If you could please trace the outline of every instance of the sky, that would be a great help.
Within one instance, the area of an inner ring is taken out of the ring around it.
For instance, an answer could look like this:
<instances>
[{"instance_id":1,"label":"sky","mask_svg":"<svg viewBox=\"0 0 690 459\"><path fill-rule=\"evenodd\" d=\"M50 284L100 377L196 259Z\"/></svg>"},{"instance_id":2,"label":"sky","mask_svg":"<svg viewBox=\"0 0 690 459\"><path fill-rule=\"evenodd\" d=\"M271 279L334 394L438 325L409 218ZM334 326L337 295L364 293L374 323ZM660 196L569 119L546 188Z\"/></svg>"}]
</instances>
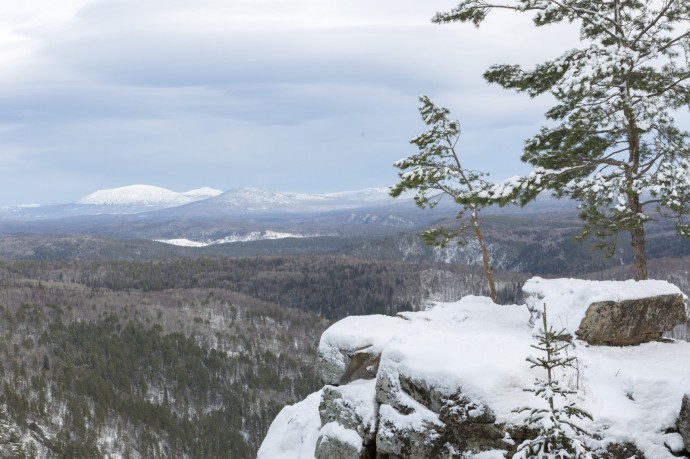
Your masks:
<instances>
[{"instance_id":1,"label":"sky","mask_svg":"<svg viewBox=\"0 0 690 459\"><path fill-rule=\"evenodd\" d=\"M417 111L419 94L427 94L439 105L448 107L464 129L458 146L466 167L487 171L497 180L528 170L519 160L523 141L538 130L550 101L515 94L485 82L480 75L493 63L533 64L558 55L577 44L577 30L566 28L533 28L528 16L497 11L478 29L468 24L434 25L430 20L435 12L450 10L456 2L441 0L24 0L19 2L3 1L0 23L0 205L71 203L97 190L136 184L154 185L180 192L206 186L225 190L249 186L281 191L326 192L391 186L398 177L392 162L416 152L408 140L425 130Z\"/></svg>"}]
</instances>

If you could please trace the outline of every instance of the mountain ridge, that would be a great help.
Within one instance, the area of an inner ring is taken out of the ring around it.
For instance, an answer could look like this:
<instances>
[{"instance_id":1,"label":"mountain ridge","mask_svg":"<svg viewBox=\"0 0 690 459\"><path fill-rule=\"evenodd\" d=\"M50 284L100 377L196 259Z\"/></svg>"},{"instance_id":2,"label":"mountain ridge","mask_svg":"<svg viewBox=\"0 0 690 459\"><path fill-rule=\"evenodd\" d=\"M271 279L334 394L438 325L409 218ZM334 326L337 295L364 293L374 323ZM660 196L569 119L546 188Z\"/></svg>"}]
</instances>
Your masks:
<instances>
[{"instance_id":1,"label":"mountain ridge","mask_svg":"<svg viewBox=\"0 0 690 459\"><path fill-rule=\"evenodd\" d=\"M251 187L234 188L224 191L209 187L204 187L182 192L178 192L165 188L152 185L138 184L114 188L97 190L71 203L44 205L35 204L0 208L0 219L9 220L57 219L67 217L97 215L140 214L181 208L180 212L175 212L170 217L179 218L195 217L199 215L238 214L275 214L324 212L370 206L391 205L399 204L394 202L385 188L371 188L361 190L321 193L283 192L265 188Z\"/></svg>"},{"instance_id":2,"label":"mountain ridge","mask_svg":"<svg viewBox=\"0 0 690 459\"><path fill-rule=\"evenodd\" d=\"M137 184L122 187L99 190L92 193L78 200L75 204L90 205L150 205L154 206L159 205L180 205L202 199L206 199L212 197L222 194L222 191L208 187L199 188L183 192L177 192L164 188L152 185Z\"/></svg>"}]
</instances>

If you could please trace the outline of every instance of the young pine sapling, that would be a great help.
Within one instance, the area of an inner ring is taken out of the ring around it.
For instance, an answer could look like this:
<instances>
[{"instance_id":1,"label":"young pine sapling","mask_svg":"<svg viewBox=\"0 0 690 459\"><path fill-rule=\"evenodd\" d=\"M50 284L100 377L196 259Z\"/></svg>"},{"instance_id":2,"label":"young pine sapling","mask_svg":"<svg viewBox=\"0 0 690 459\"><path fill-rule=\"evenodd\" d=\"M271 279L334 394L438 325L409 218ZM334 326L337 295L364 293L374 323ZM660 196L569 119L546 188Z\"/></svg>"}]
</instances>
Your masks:
<instances>
[{"instance_id":1,"label":"young pine sapling","mask_svg":"<svg viewBox=\"0 0 690 459\"><path fill-rule=\"evenodd\" d=\"M417 205L423 208L434 208L443 196L448 196L461 207L457 217L459 225L453 228L436 227L422 232L422 237L426 243L440 247L446 247L451 240L465 243L469 227L481 250L484 271L492 300L496 300L496 290L487 243L479 225L479 212L484 204L481 200L472 197L476 189L487 188L487 184L482 178L487 174L463 167L456 148L460 133L459 121L449 119L449 110L435 105L428 96L421 96L419 111L424 123L430 127L428 131L413 138L410 142L418 148L418 153L398 161L393 165L400 170L399 175L400 181L390 189L391 196L397 197L406 191L412 190L416 192L414 198ZM469 225L462 220L467 213L469 217Z\"/></svg>"}]
</instances>

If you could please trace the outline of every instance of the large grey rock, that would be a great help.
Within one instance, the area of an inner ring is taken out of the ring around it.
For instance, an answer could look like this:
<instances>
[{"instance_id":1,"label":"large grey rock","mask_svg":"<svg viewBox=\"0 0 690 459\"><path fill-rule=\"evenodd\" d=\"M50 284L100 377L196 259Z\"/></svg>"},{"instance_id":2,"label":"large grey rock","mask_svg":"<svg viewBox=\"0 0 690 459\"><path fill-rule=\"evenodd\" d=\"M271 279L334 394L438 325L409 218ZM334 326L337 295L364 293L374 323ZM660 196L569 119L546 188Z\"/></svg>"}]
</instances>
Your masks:
<instances>
[{"instance_id":1,"label":"large grey rock","mask_svg":"<svg viewBox=\"0 0 690 459\"><path fill-rule=\"evenodd\" d=\"M412 458L427 459L448 457L440 453L444 446L443 437L445 426L440 420L438 414L403 390L400 376L394 368L384 368L377 377L376 386L376 399L380 404L377 436L376 437L377 454L381 457L396 458ZM435 405L436 398L429 394L427 400L429 405Z\"/></svg>"},{"instance_id":2,"label":"large grey rock","mask_svg":"<svg viewBox=\"0 0 690 459\"><path fill-rule=\"evenodd\" d=\"M316 458L336 459L365 458L374 457L377 422L378 405L375 400L374 381L355 381L348 385L339 387L327 386L323 389L319 409L319 414L322 427L316 447Z\"/></svg>"},{"instance_id":3,"label":"large grey rock","mask_svg":"<svg viewBox=\"0 0 690 459\"><path fill-rule=\"evenodd\" d=\"M380 360L380 353L372 352L368 349L352 351L343 350L339 360L321 358L319 367L323 384L342 385L358 379L371 379L375 378Z\"/></svg>"},{"instance_id":4,"label":"large grey rock","mask_svg":"<svg viewBox=\"0 0 690 459\"><path fill-rule=\"evenodd\" d=\"M377 432L376 443L377 457L391 459L443 459L452 457L443 440L443 425L434 414L423 409L417 409L406 414L394 409L388 405L382 405L380 410L379 427Z\"/></svg>"},{"instance_id":5,"label":"large grey rock","mask_svg":"<svg viewBox=\"0 0 690 459\"><path fill-rule=\"evenodd\" d=\"M362 456L363 445L359 441L359 436L351 430L343 427L336 423L330 423L322 428L322 433L319 437L316 444L315 455L316 459L360 459Z\"/></svg>"},{"instance_id":6,"label":"large grey rock","mask_svg":"<svg viewBox=\"0 0 690 459\"><path fill-rule=\"evenodd\" d=\"M677 427L679 432L683 439L685 450L690 452L690 395L686 394L682 400L681 407L679 415L677 422Z\"/></svg>"},{"instance_id":7,"label":"large grey rock","mask_svg":"<svg viewBox=\"0 0 690 459\"><path fill-rule=\"evenodd\" d=\"M392 457L428 459L435 458L454 458L466 453L500 449L505 449L507 445L504 440L505 434L503 426L495 424L496 418L491 409L484 404L471 400L459 390L451 393L446 393L431 385L426 381L418 380L394 371L380 371L377 381L377 401L381 404L376 444L378 453Z\"/></svg>"},{"instance_id":8,"label":"large grey rock","mask_svg":"<svg viewBox=\"0 0 690 459\"><path fill-rule=\"evenodd\" d=\"M683 296L679 294L674 294L620 301L603 301L590 304L576 334L581 339L592 345L600 345L617 346L634 345L661 339L664 333L673 330L676 326L687 323L687 314Z\"/></svg>"}]
</instances>

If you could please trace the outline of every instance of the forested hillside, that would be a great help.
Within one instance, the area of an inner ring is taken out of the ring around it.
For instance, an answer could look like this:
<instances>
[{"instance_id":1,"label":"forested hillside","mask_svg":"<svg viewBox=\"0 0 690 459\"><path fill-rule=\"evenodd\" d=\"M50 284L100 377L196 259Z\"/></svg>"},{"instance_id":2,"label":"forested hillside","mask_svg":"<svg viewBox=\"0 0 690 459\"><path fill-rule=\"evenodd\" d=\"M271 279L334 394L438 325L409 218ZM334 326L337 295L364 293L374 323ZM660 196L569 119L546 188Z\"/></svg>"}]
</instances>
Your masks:
<instances>
[{"instance_id":1,"label":"forested hillside","mask_svg":"<svg viewBox=\"0 0 690 459\"><path fill-rule=\"evenodd\" d=\"M139 261L236 257L304 257L327 256L350 257L365 260L380 260L414 262L444 262L463 265L480 264L481 256L479 249L473 241L463 246L451 243L444 250L424 245L417 231L396 231L385 234L365 234L275 239L217 244L204 247L183 247L142 239L119 239L90 235L4 234L0 241L0 258L14 260L61 261L68 260ZM580 243L574 239L581 229L581 223L576 214L565 212L486 215L483 225L493 266L503 270L524 272L545 276L578 276L631 263L630 242L626 235L620 235L610 258L606 252L593 250L598 241L593 238ZM649 225L647 249L649 259L666 257L681 258L690 255L690 241L676 236L672 222L654 222ZM441 219L440 223L454 225L456 221Z\"/></svg>"},{"instance_id":2,"label":"forested hillside","mask_svg":"<svg viewBox=\"0 0 690 459\"><path fill-rule=\"evenodd\" d=\"M211 258L184 258L151 262L141 261L54 261L50 262L16 261L7 263L7 270L14 275L39 280L82 285L92 289L119 292L154 292L172 289L204 289L215 288L240 293L294 309L316 313L328 319L337 319L348 315L377 313L390 314L417 307L433 295L433 299L441 299L444 290L448 300L472 293L479 294L483 292L484 279L481 270L476 267L453 264L429 263L409 263L355 259L346 257L274 257L228 258L215 257ZM514 302L520 298L520 285L526 274L505 272L501 274L500 302ZM434 282L438 272L444 273L444 282Z\"/></svg>"},{"instance_id":3,"label":"forested hillside","mask_svg":"<svg viewBox=\"0 0 690 459\"><path fill-rule=\"evenodd\" d=\"M2 334L0 349L2 388L0 395L10 425L15 425L17 438L32 436L41 457L53 452L59 457L103 457L108 451L135 457L251 457L263 435L269 421L281 406L309 392L318 381L312 365L314 358L313 344L328 322L314 315L287 309L237 293L216 289L177 289L155 292L118 292L75 284L38 281L17 277L5 270L0 294ZM31 441L24 448L30 458Z\"/></svg>"}]
</instances>

